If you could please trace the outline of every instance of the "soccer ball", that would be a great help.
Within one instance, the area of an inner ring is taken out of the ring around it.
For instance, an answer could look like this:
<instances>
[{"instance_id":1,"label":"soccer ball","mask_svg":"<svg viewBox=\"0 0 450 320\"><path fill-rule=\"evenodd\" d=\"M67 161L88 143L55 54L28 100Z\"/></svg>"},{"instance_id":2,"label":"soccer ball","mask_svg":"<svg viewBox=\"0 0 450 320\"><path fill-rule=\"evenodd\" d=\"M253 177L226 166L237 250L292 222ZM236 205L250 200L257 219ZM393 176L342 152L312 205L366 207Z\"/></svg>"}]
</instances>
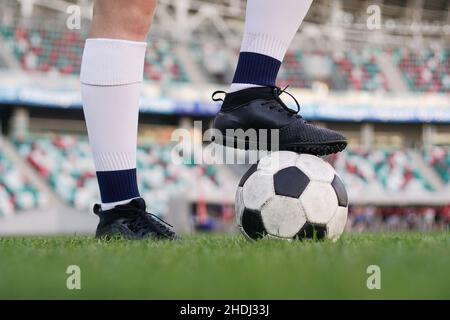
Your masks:
<instances>
[{"instance_id":1,"label":"soccer ball","mask_svg":"<svg viewBox=\"0 0 450 320\"><path fill-rule=\"evenodd\" d=\"M244 235L250 240L256 240L266 237L281 239L322 239L326 238L336 241L343 232L347 220L348 206L348 199L345 187L338 175L330 164L316 156L285 151L272 153L255 164L245 173L240 182L237 190L235 203L237 224Z\"/></svg>"}]
</instances>

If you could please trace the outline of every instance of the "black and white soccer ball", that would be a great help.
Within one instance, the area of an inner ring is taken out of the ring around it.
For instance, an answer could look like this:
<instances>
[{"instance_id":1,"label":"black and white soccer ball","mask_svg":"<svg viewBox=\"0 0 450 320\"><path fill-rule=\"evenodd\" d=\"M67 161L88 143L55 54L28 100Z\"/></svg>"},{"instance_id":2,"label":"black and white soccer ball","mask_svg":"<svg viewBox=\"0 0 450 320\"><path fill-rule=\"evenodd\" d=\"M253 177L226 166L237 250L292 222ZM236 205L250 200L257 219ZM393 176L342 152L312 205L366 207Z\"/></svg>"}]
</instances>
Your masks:
<instances>
[{"instance_id":1,"label":"black and white soccer ball","mask_svg":"<svg viewBox=\"0 0 450 320\"><path fill-rule=\"evenodd\" d=\"M329 239L336 241L342 234L346 225L348 209L348 198L344 184L329 163L316 156L285 151L280 151L272 153L255 164L245 173L239 184L235 201L237 224L244 235L251 240L256 240L266 237L281 239Z\"/></svg>"}]
</instances>

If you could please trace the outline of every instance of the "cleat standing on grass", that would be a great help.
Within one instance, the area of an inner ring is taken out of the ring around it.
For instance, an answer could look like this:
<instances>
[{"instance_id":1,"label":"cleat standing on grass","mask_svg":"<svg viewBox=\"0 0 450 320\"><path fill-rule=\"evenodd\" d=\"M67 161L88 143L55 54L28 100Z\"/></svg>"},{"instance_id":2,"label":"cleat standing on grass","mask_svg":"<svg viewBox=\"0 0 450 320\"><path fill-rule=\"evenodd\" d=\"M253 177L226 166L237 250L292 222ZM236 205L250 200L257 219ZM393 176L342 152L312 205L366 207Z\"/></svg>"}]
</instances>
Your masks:
<instances>
[{"instance_id":1,"label":"cleat standing on grass","mask_svg":"<svg viewBox=\"0 0 450 320\"><path fill-rule=\"evenodd\" d=\"M138 198L132 200L127 204L117 206L110 210L102 211L101 207L98 203L94 207L94 212L100 219L96 232L96 238L108 239L117 237L132 240L145 239L147 238L156 239L179 240L180 238L173 230L171 226L153 214L146 212L146 206L145 202L142 198Z\"/></svg>"}]
</instances>

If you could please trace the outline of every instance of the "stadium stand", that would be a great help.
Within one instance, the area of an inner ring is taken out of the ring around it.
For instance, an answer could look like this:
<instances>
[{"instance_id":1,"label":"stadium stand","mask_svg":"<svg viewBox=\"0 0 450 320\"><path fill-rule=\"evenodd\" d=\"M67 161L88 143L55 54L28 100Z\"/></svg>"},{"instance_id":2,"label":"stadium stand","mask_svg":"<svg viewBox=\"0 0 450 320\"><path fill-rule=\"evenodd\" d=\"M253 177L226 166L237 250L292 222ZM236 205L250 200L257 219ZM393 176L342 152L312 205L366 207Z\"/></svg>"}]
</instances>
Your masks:
<instances>
[{"instance_id":1,"label":"stadium stand","mask_svg":"<svg viewBox=\"0 0 450 320\"><path fill-rule=\"evenodd\" d=\"M400 48L393 51L394 60L402 72L409 87L412 91L425 92L450 92L450 49L432 50L424 49L418 50L400 49Z\"/></svg>"},{"instance_id":2,"label":"stadium stand","mask_svg":"<svg viewBox=\"0 0 450 320\"><path fill-rule=\"evenodd\" d=\"M312 88L312 82L309 76L306 74L303 62L304 62L304 53L298 51L288 51L285 57L282 67L280 71L280 75L278 81L281 86L289 85L294 87L303 88ZM322 53L315 53L319 55Z\"/></svg>"},{"instance_id":3,"label":"stadium stand","mask_svg":"<svg viewBox=\"0 0 450 320\"><path fill-rule=\"evenodd\" d=\"M84 42L79 33L68 31L59 31L40 28L26 28L22 27L0 26L0 34L2 35L7 47L13 54L15 58L19 61L22 68L27 71L38 71L45 72L56 71L62 74L78 74L80 67L82 50Z\"/></svg>"},{"instance_id":4,"label":"stadium stand","mask_svg":"<svg viewBox=\"0 0 450 320\"><path fill-rule=\"evenodd\" d=\"M348 149L346 151L330 157L330 161L342 177L349 189L360 190L370 185L372 189L381 187L384 193L413 192L433 191L433 189L414 164L408 150L384 150L380 149L367 151L358 149Z\"/></svg>"},{"instance_id":5,"label":"stadium stand","mask_svg":"<svg viewBox=\"0 0 450 320\"><path fill-rule=\"evenodd\" d=\"M426 190L433 191L433 189L421 174L416 166L414 166L414 162L407 150L397 150L393 151L378 150L370 153L368 157L374 166L376 175L388 192L395 192L407 190L417 192L421 192Z\"/></svg>"},{"instance_id":6,"label":"stadium stand","mask_svg":"<svg viewBox=\"0 0 450 320\"><path fill-rule=\"evenodd\" d=\"M366 48L362 51L348 50L341 53L337 52L332 55L333 62L336 66L339 73L344 77L346 84L346 89L358 91L389 91L389 90L386 80L377 63L375 54L372 48Z\"/></svg>"},{"instance_id":7,"label":"stadium stand","mask_svg":"<svg viewBox=\"0 0 450 320\"><path fill-rule=\"evenodd\" d=\"M12 215L22 210L26 210L39 207L43 200L37 189L32 186L29 182L17 168L12 161L8 159L5 155L0 152L0 217Z\"/></svg>"},{"instance_id":8,"label":"stadium stand","mask_svg":"<svg viewBox=\"0 0 450 320\"><path fill-rule=\"evenodd\" d=\"M39 174L66 203L79 209L88 209L98 198L98 190L95 178L95 172L88 143L86 137L81 137L66 135L47 137L41 137L30 140L14 142L18 151ZM332 156L328 159L340 174L349 189L360 191L377 190L387 194L398 194L404 192L416 192L433 191L433 189L414 164L408 150L377 150L365 151L358 149L350 149ZM138 151L137 166L139 173L140 190L143 196L151 199L152 207L163 214L168 210L169 195L180 194L193 187L194 182L202 181L204 189L218 191L222 186L222 181L218 174L219 168L213 165L200 165L188 164L194 159L189 155L184 159L190 159L187 164L181 165L174 164L171 160L172 144L151 144L141 145ZM449 157L446 153L446 169L442 169L442 163L436 150L433 164L437 170L446 170L448 176Z\"/></svg>"},{"instance_id":9,"label":"stadium stand","mask_svg":"<svg viewBox=\"0 0 450 320\"><path fill-rule=\"evenodd\" d=\"M67 135L58 135L50 137L38 137L22 141L14 141L18 151L39 174L66 203L79 209L90 209L91 205L99 199L98 188L95 176L95 171L87 138ZM218 192L221 182L217 168L211 165L197 165L189 164L190 157L186 154L187 164L181 165L174 164L171 160L172 145L149 144L140 146L137 156L137 167L139 174L140 191L143 197L150 200L152 209L163 215L167 212L170 195L179 195L195 185L201 184L204 189Z\"/></svg>"},{"instance_id":10,"label":"stadium stand","mask_svg":"<svg viewBox=\"0 0 450 320\"><path fill-rule=\"evenodd\" d=\"M434 147L428 152L424 152L424 156L426 160L432 167L441 178L444 183L449 184L450 182L450 148L440 147Z\"/></svg>"},{"instance_id":11,"label":"stadium stand","mask_svg":"<svg viewBox=\"0 0 450 320\"><path fill-rule=\"evenodd\" d=\"M0 69L6 68L7 66L5 62L1 56L0 57Z\"/></svg>"},{"instance_id":12,"label":"stadium stand","mask_svg":"<svg viewBox=\"0 0 450 320\"><path fill-rule=\"evenodd\" d=\"M63 74L78 74L79 72L85 34L67 30L62 31L40 27L0 26L0 33L7 47L25 71L56 72ZM304 88L311 88L313 80L305 70L305 57L315 55L325 59L333 65L332 72L344 80L338 87L331 82L332 89L363 91L390 91L385 76L378 65L376 56L384 50L368 45L363 50L351 49L332 52L291 50L287 53L280 73L279 84L283 86L287 84L293 87ZM450 92L450 49L422 50L413 50L404 48L386 49L385 53L392 55L393 60L403 75L406 83L411 91L428 92ZM158 83L189 83L190 79L176 53L174 44L170 39L152 35L148 42L144 73L145 78ZM228 83L233 71L229 63L238 54L236 50L219 50L213 43L190 43L189 48L199 68L211 80L218 83Z\"/></svg>"},{"instance_id":13,"label":"stadium stand","mask_svg":"<svg viewBox=\"0 0 450 320\"><path fill-rule=\"evenodd\" d=\"M86 35L82 33L68 30L62 31L44 28L33 27L27 28L24 27L0 26L0 34L3 38L7 47L20 64L25 71L56 72L60 74L79 74L84 41ZM177 58L175 53L173 44L168 40L161 38L152 38L149 43L146 55L144 74L145 78L157 82L188 82L188 78Z\"/></svg>"},{"instance_id":14,"label":"stadium stand","mask_svg":"<svg viewBox=\"0 0 450 320\"><path fill-rule=\"evenodd\" d=\"M153 37L148 41L148 45L144 68L144 76L145 78L153 81L166 83L177 82L186 83L190 81L183 67L178 59L174 49L174 44L170 41L163 38L157 38Z\"/></svg>"},{"instance_id":15,"label":"stadium stand","mask_svg":"<svg viewBox=\"0 0 450 320\"><path fill-rule=\"evenodd\" d=\"M337 154L329 156L328 161L333 165L344 181L347 184L356 190L362 190L368 186L377 184L377 178L372 164L368 160L366 156L363 152L357 152L348 150L344 153ZM381 188L381 185L377 185L378 188Z\"/></svg>"},{"instance_id":16,"label":"stadium stand","mask_svg":"<svg viewBox=\"0 0 450 320\"><path fill-rule=\"evenodd\" d=\"M277 84L282 87L287 85L297 88L312 89L313 78L308 74L305 59L317 58L331 65L331 71L333 74L326 77L333 78L343 79L343 83L336 84L332 79L320 79L330 84L331 89L363 91L389 91L385 77L381 71L376 60L376 53L369 47L363 51L351 50L345 50L341 53L334 53L322 51L314 51L292 50L287 52L280 70ZM233 71L227 61L234 60L238 56L239 50L220 49L214 45L209 44L193 44L190 46L194 59L202 70L207 74L209 78L218 83L225 83L232 77ZM324 66L318 65L319 68ZM213 59L214 63L210 62Z\"/></svg>"},{"instance_id":17,"label":"stadium stand","mask_svg":"<svg viewBox=\"0 0 450 320\"><path fill-rule=\"evenodd\" d=\"M230 81L232 74L231 66L228 64L234 53L237 57L238 52L234 51L230 52L227 50L223 50L218 44L210 43L190 43L190 51L194 60L197 64L200 70L205 73L208 79L217 83L224 84Z\"/></svg>"}]
</instances>

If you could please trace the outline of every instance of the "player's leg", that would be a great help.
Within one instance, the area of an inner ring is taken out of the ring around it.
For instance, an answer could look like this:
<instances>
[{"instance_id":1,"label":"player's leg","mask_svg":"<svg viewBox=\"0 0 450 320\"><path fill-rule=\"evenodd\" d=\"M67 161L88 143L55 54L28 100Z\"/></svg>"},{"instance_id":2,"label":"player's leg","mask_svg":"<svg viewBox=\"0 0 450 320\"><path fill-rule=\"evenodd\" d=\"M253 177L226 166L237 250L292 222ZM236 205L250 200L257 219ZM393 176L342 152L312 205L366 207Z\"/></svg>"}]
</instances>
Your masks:
<instances>
[{"instance_id":1,"label":"player's leg","mask_svg":"<svg viewBox=\"0 0 450 320\"><path fill-rule=\"evenodd\" d=\"M115 39L133 41L145 43L153 18L157 2L157 0L95 0L94 15L91 26L89 38L106 39Z\"/></svg>"},{"instance_id":2,"label":"player's leg","mask_svg":"<svg viewBox=\"0 0 450 320\"><path fill-rule=\"evenodd\" d=\"M89 137L94 159L102 203L93 209L100 217L100 223L97 232L98 236L118 234L130 238L138 238L144 236L155 236L161 238L174 238L174 233L145 212L145 203L139 194L136 172L136 159L139 100L146 47L146 37L153 18L156 0L96 0L90 35L85 44L80 75L82 91L83 106Z\"/></svg>"},{"instance_id":3,"label":"player's leg","mask_svg":"<svg viewBox=\"0 0 450 320\"><path fill-rule=\"evenodd\" d=\"M246 23L238 63L229 92L233 92L252 87L265 86L275 86L277 75L286 52L310 7L312 0L265 0L261 1L250 0L247 2Z\"/></svg>"},{"instance_id":4,"label":"player's leg","mask_svg":"<svg viewBox=\"0 0 450 320\"><path fill-rule=\"evenodd\" d=\"M309 10L312 0L248 0L244 35L238 62L230 91L226 96L220 112L216 117L214 124L216 128L226 135L226 129L279 129L279 148L283 150L289 150L320 155L341 151L346 145L346 139L339 133L307 124L296 112L291 110L280 100L279 96L283 91L275 87L276 78L285 54L301 23ZM226 136L224 140L229 145L236 142L236 137Z\"/></svg>"}]
</instances>

